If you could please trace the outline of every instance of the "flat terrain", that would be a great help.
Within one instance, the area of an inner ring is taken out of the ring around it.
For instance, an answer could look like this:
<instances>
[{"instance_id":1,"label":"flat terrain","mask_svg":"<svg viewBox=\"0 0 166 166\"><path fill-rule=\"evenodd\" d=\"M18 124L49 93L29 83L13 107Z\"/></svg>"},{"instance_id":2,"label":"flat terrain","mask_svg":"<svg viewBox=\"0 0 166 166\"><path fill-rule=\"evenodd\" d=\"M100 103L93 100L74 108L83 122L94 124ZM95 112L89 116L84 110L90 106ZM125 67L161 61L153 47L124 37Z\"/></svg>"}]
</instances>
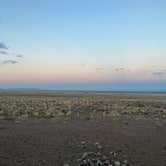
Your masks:
<instances>
[{"instance_id":1,"label":"flat terrain","mask_svg":"<svg viewBox=\"0 0 166 166\"><path fill-rule=\"evenodd\" d=\"M152 93L124 93L94 92L67 92L45 91L0 91L0 166L18 166L22 165L29 166L41 166L45 165L54 166L71 166L86 165L90 160L97 164L94 166L100 166L99 160L103 163L108 161L113 165L152 166L165 166L166 162L166 101L166 94Z\"/></svg>"}]
</instances>

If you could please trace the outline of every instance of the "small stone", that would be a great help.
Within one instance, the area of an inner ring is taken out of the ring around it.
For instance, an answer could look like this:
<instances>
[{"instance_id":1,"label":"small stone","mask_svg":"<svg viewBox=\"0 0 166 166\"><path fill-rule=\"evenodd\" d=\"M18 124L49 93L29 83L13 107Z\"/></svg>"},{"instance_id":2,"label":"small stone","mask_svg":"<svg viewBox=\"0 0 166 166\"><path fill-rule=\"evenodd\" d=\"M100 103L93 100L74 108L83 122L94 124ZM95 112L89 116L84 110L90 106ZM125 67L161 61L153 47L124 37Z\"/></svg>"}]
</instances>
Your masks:
<instances>
[{"instance_id":1,"label":"small stone","mask_svg":"<svg viewBox=\"0 0 166 166\"><path fill-rule=\"evenodd\" d=\"M107 158L104 154L102 157L103 162L104 161L108 159Z\"/></svg>"},{"instance_id":2,"label":"small stone","mask_svg":"<svg viewBox=\"0 0 166 166\"><path fill-rule=\"evenodd\" d=\"M98 160L95 165L96 166L103 166L103 163L99 160Z\"/></svg>"},{"instance_id":3,"label":"small stone","mask_svg":"<svg viewBox=\"0 0 166 166\"><path fill-rule=\"evenodd\" d=\"M97 146L100 144L97 142L95 142L94 145Z\"/></svg>"},{"instance_id":4,"label":"small stone","mask_svg":"<svg viewBox=\"0 0 166 166\"><path fill-rule=\"evenodd\" d=\"M110 165L110 161L109 160L105 160L103 164L105 166L109 166Z\"/></svg>"},{"instance_id":5,"label":"small stone","mask_svg":"<svg viewBox=\"0 0 166 166\"><path fill-rule=\"evenodd\" d=\"M86 152L84 152L81 158L81 159L85 159L88 155L88 153Z\"/></svg>"},{"instance_id":6,"label":"small stone","mask_svg":"<svg viewBox=\"0 0 166 166\"><path fill-rule=\"evenodd\" d=\"M115 161L114 164L114 166L120 166L121 164L119 161Z\"/></svg>"},{"instance_id":7,"label":"small stone","mask_svg":"<svg viewBox=\"0 0 166 166\"><path fill-rule=\"evenodd\" d=\"M128 164L128 160L124 160L123 162L124 164Z\"/></svg>"},{"instance_id":8,"label":"small stone","mask_svg":"<svg viewBox=\"0 0 166 166\"><path fill-rule=\"evenodd\" d=\"M86 148L86 141L81 141L81 146L82 148Z\"/></svg>"},{"instance_id":9,"label":"small stone","mask_svg":"<svg viewBox=\"0 0 166 166\"><path fill-rule=\"evenodd\" d=\"M81 162L83 160L79 158L79 159L76 160L77 162Z\"/></svg>"},{"instance_id":10,"label":"small stone","mask_svg":"<svg viewBox=\"0 0 166 166\"><path fill-rule=\"evenodd\" d=\"M88 156L95 156L95 153L93 152L88 152Z\"/></svg>"},{"instance_id":11,"label":"small stone","mask_svg":"<svg viewBox=\"0 0 166 166\"><path fill-rule=\"evenodd\" d=\"M109 152L111 156L114 152L112 151L111 151Z\"/></svg>"},{"instance_id":12,"label":"small stone","mask_svg":"<svg viewBox=\"0 0 166 166\"><path fill-rule=\"evenodd\" d=\"M84 166L84 163L81 163L77 166Z\"/></svg>"},{"instance_id":13,"label":"small stone","mask_svg":"<svg viewBox=\"0 0 166 166\"><path fill-rule=\"evenodd\" d=\"M117 153L115 152L110 152L110 155L113 155L111 156L116 157L117 155Z\"/></svg>"},{"instance_id":14,"label":"small stone","mask_svg":"<svg viewBox=\"0 0 166 166\"><path fill-rule=\"evenodd\" d=\"M63 166L71 166L67 163L64 163Z\"/></svg>"},{"instance_id":15,"label":"small stone","mask_svg":"<svg viewBox=\"0 0 166 166\"><path fill-rule=\"evenodd\" d=\"M89 159L87 159L88 165L93 166L95 164Z\"/></svg>"},{"instance_id":16,"label":"small stone","mask_svg":"<svg viewBox=\"0 0 166 166\"><path fill-rule=\"evenodd\" d=\"M96 155L97 156L101 156L101 152L97 152Z\"/></svg>"},{"instance_id":17,"label":"small stone","mask_svg":"<svg viewBox=\"0 0 166 166\"><path fill-rule=\"evenodd\" d=\"M87 165L88 163L88 161L87 160L83 160L83 165Z\"/></svg>"},{"instance_id":18,"label":"small stone","mask_svg":"<svg viewBox=\"0 0 166 166\"><path fill-rule=\"evenodd\" d=\"M86 144L86 141L81 141L81 144L84 145Z\"/></svg>"},{"instance_id":19,"label":"small stone","mask_svg":"<svg viewBox=\"0 0 166 166\"><path fill-rule=\"evenodd\" d=\"M97 149L101 150L103 148L100 144L99 146L98 144Z\"/></svg>"},{"instance_id":20,"label":"small stone","mask_svg":"<svg viewBox=\"0 0 166 166\"><path fill-rule=\"evenodd\" d=\"M20 120L16 120L15 123L18 124L22 122ZM1 126L0 128L2 128Z\"/></svg>"},{"instance_id":21,"label":"small stone","mask_svg":"<svg viewBox=\"0 0 166 166\"><path fill-rule=\"evenodd\" d=\"M38 166L43 166L47 164L46 160L40 160L38 164Z\"/></svg>"},{"instance_id":22,"label":"small stone","mask_svg":"<svg viewBox=\"0 0 166 166\"><path fill-rule=\"evenodd\" d=\"M94 158L92 158L92 162L95 163L96 163L98 159Z\"/></svg>"}]
</instances>

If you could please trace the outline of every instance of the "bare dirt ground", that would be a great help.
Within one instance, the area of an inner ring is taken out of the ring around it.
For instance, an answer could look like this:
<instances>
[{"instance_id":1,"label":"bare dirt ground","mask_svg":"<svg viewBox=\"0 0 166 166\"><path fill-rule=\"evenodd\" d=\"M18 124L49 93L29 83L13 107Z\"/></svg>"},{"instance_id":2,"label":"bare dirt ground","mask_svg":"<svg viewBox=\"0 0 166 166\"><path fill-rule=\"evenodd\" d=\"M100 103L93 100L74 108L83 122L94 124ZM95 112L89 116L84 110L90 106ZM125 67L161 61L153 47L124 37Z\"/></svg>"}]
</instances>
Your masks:
<instances>
[{"instance_id":1,"label":"bare dirt ground","mask_svg":"<svg viewBox=\"0 0 166 166\"><path fill-rule=\"evenodd\" d=\"M77 166L82 164L86 165L89 160L95 159L95 166L104 165L104 160L109 160L111 164L116 166L120 165L125 166L129 165L134 166L165 166L166 162L166 122L165 118L166 100L166 94L151 94L121 93L67 92L18 92L0 91L0 98L0 166L42 166L46 165L51 166ZM91 158L90 153L97 156ZM100 159L101 163L98 162Z\"/></svg>"}]
</instances>

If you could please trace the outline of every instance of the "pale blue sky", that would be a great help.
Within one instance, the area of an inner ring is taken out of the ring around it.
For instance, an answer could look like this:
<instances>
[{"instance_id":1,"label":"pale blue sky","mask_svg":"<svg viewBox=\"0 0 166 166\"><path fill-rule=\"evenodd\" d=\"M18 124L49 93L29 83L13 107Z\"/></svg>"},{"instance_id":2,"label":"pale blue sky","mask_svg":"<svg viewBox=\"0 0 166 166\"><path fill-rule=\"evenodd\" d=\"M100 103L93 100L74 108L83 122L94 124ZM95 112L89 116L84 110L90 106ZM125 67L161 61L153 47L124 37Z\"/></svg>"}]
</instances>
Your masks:
<instances>
[{"instance_id":1,"label":"pale blue sky","mask_svg":"<svg viewBox=\"0 0 166 166\"><path fill-rule=\"evenodd\" d=\"M166 18L166 0L58 0L11 0L0 0L0 87L24 86L29 87L42 87L47 88L51 84L56 90L57 84L63 83L66 86L61 89L68 89L72 83L78 85L78 90L84 84L85 90L92 84L96 85L96 90L104 88L104 83L111 88L111 84L118 82L117 88L122 89L122 87L130 87L132 82L133 88L140 89L144 83L146 88L147 84L152 85L152 90L161 87L165 88L166 78ZM1 48L1 44L7 45L8 49ZM18 58L18 54L23 56Z\"/></svg>"}]
</instances>

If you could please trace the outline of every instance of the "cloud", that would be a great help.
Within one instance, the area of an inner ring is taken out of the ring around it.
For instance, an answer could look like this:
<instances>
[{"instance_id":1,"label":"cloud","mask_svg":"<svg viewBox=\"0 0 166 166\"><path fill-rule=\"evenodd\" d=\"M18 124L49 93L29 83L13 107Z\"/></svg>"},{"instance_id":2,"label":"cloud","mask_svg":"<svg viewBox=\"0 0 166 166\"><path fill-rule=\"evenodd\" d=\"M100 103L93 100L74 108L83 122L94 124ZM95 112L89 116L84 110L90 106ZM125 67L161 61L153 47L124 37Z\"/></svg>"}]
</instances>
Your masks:
<instances>
[{"instance_id":1,"label":"cloud","mask_svg":"<svg viewBox=\"0 0 166 166\"><path fill-rule=\"evenodd\" d=\"M101 73L105 72L104 71L104 68L102 67L97 67L96 70L96 72Z\"/></svg>"},{"instance_id":2,"label":"cloud","mask_svg":"<svg viewBox=\"0 0 166 166\"><path fill-rule=\"evenodd\" d=\"M152 75L157 76L165 76L166 75L166 71L158 71L156 72L152 72Z\"/></svg>"},{"instance_id":3,"label":"cloud","mask_svg":"<svg viewBox=\"0 0 166 166\"><path fill-rule=\"evenodd\" d=\"M104 68L102 67L97 67L96 70L104 70Z\"/></svg>"},{"instance_id":4,"label":"cloud","mask_svg":"<svg viewBox=\"0 0 166 166\"><path fill-rule=\"evenodd\" d=\"M21 58L24 56L21 54L17 54L16 57Z\"/></svg>"},{"instance_id":5,"label":"cloud","mask_svg":"<svg viewBox=\"0 0 166 166\"><path fill-rule=\"evenodd\" d=\"M20 62L13 60L12 60L5 60L1 63L4 64L16 64Z\"/></svg>"},{"instance_id":6,"label":"cloud","mask_svg":"<svg viewBox=\"0 0 166 166\"><path fill-rule=\"evenodd\" d=\"M120 68L116 68L115 71L117 72L124 71L126 69L121 67Z\"/></svg>"},{"instance_id":7,"label":"cloud","mask_svg":"<svg viewBox=\"0 0 166 166\"><path fill-rule=\"evenodd\" d=\"M5 51L0 51L0 54L6 55L9 54Z\"/></svg>"},{"instance_id":8,"label":"cloud","mask_svg":"<svg viewBox=\"0 0 166 166\"><path fill-rule=\"evenodd\" d=\"M8 47L2 42L0 42L0 49L8 49Z\"/></svg>"},{"instance_id":9,"label":"cloud","mask_svg":"<svg viewBox=\"0 0 166 166\"><path fill-rule=\"evenodd\" d=\"M152 71L152 75L156 78L161 79L166 79L166 69L161 69L163 70L157 70L153 72Z\"/></svg>"},{"instance_id":10,"label":"cloud","mask_svg":"<svg viewBox=\"0 0 166 166\"><path fill-rule=\"evenodd\" d=\"M102 67L97 67L96 70L99 71L103 71L105 69Z\"/></svg>"},{"instance_id":11,"label":"cloud","mask_svg":"<svg viewBox=\"0 0 166 166\"><path fill-rule=\"evenodd\" d=\"M22 58L24 56L21 54L8 52L9 47L5 44L2 42L0 42L0 54L5 55L12 55L18 58ZM0 64L15 64L20 62L13 60L8 59L10 60L5 60L2 62L0 62Z\"/></svg>"},{"instance_id":12,"label":"cloud","mask_svg":"<svg viewBox=\"0 0 166 166\"><path fill-rule=\"evenodd\" d=\"M84 68L87 68L88 67L88 63L80 63L80 66Z\"/></svg>"}]
</instances>

